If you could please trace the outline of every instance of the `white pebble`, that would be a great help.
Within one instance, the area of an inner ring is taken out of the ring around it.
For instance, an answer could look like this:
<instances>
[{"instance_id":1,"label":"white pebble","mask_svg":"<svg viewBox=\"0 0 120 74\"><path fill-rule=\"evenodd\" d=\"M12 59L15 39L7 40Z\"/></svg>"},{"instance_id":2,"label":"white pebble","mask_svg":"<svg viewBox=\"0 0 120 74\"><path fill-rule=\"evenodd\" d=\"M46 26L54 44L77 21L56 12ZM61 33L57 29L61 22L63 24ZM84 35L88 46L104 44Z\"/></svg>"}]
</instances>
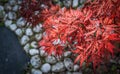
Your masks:
<instances>
[{"instance_id":1,"label":"white pebble","mask_svg":"<svg viewBox=\"0 0 120 74\"><path fill-rule=\"evenodd\" d=\"M17 36L21 36L20 37L22 36L22 31L19 27L15 32Z\"/></svg>"},{"instance_id":2,"label":"white pebble","mask_svg":"<svg viewBox=\"0 0 120 74\"><path fill-rule=\"evenodd\" d=\"M24 45L30 40L28 36L25 35L21 38L20 43L21 41L21 45Z\"/></svg>"},{"instance_id":3,"label":"white pebble","mask_svg":"<svg viewBox=\"0 0 120 74\"><path fill-rule=\"evenodd\" d=\"M27 54L29 52L30 44L28 44L30 43L26 44L23 48Z\"/></svg>"},{"instance_id":4,"label":"white pebble","mask_svg":"<svg viewBox=\"0 0 120 74\"><path fill-rule=\"evenodd\" d=\"M34 55L39 54L39 50L37 49L30 49L29 52L30 55Z\"/></svg>"},{"instance_id":5,"label":"white pebble","mask_svg":"<svg viewBox=\"0 0 120 74\"><path fill-rule=\"evenodd\" d=\"M42 72L47 73L51 70L51 65L47 63L46 63L42 65L41 70Z\"/></svg>"},{"instance_id":6,"label":"white pebble","mask_svg":"<svg viewBox=\"0 0 120 74\"><path fill-rule=\"evenodd\" d=\"M42 34L40 33L41 34L36 34L35 37L36 40L38 41L42 39Z\"/></svg>"},{"instance_id":7,"label":"white pebble","mask_svg":"<svg viewBox=\"0 0 120 74\"><path fill-rule=\"evenodd\" d=\"M31 72L33 74L42 74L42 72L40 70L36 69L32 69Z\"/></svg>"},{"instance_id":8,"label":"white pebble","mask_svg":"<svg viewBox=\"0 0 120 74\"><path fill-rule=\"evenodd\" d=\"M16 24L12 24L9 26L12 31L15 31L17 28Z\"/></svg>"},{"instance_id":9,"label":"white pebble","mask_svg":"<svg viewBox=\"0 0 120 74\"><path fill-rule=\"evenodd\" d=\"M18 27L21 27L25 26L26 21L25 20L23 17L20 17L17 21L16 23Z\"/></svg>"},{"instance_id":10,"label":"white pebble","mask_svg":"<svg viewBox=\"0 0 120 74\"><path fill-rule=\"evenodd\" d=\"M4 23L6 27L9 27L12 23L12 21L10 20L5 20L5 23Z\"/></svg>"},{"instance_id":11,"label":"white pebble","mask_svg":"<svg viewBox=\"0 0 120 74\"><path fill-rule=\"evenodd\" d=\"M27 34L25 35L32 36L33 34L32 29L31 28L27 28L25 33Z\"/></svg>"}]
</instances>

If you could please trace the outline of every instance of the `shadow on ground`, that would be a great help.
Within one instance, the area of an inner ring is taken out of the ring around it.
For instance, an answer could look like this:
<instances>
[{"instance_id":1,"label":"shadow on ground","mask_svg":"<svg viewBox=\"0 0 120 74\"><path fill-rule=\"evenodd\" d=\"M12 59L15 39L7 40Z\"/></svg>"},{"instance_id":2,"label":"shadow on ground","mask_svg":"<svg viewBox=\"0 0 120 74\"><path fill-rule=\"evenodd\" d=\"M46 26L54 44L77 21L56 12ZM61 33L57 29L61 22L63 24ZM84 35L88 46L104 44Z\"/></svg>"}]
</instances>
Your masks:
<instances>
[{"instance_id":1,"label":"shadow on ground","mask_svg":"<svg viewBox=\"0 0 120 74\"><path fill-rule=\"evenodd\" d=\"M8 29L4 27L0 27L0 74L23 74L23 72L25 65L29 61L29 57L26 55L21 46L18 40L16 35L11 31Z\"/></svg>"}]
</instances>

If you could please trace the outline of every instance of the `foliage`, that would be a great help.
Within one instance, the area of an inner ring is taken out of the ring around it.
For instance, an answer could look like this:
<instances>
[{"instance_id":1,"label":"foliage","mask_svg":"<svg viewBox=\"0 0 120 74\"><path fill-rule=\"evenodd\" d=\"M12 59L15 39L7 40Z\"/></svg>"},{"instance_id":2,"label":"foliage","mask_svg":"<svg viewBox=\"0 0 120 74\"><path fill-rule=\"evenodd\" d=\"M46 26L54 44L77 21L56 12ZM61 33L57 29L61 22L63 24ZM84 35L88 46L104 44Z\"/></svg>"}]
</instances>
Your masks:
<instances>
[{"instance_id":1,"label":"foliage","mask_svg":"<svg viewBox=\"0 0 120 74\"><path fill-rule=\"evenodd\" d=\"M75 54L77 54L76 58L74 62L76 63L79 59L80 60L80 64L81 66L83 62L87 62L89 64L91 61L93 64L94 69L101 63L103 63L103 60L109 60L110 57L114 55L114 53L118 48L118 51L120 51L118 47L117 49L112 42L116 42L120 43L120 13L119 15L120 9L120 1L118 0L94 0L93 2L90 0L87 1L82 9L75 9L77 10L72 9L60 8L59 6L51 5L50 4L50 8L47 8L42 10L41 9L39 14L35 16L34 13L37 10L39 10L36 5L36 0L32 0L35 2L30 3L30 6L26 7L23 5L26 3L23 3L21 12L24 12L24 15L23 15L27 20L35 25L36 24L39 22L44 21L43 26L45 30L44 35L43 33L43 38L39 43L40 46L44 46L45 51L50 55L54 52L57 55L55 56L60 56L64 51L65 48L67 48ZM27 7L28 9L24 11ZM28 1L30 0L26 0L24 1ZM34 7L35 7L37 8L33 8Z\"/></svg>"}]
</instances>

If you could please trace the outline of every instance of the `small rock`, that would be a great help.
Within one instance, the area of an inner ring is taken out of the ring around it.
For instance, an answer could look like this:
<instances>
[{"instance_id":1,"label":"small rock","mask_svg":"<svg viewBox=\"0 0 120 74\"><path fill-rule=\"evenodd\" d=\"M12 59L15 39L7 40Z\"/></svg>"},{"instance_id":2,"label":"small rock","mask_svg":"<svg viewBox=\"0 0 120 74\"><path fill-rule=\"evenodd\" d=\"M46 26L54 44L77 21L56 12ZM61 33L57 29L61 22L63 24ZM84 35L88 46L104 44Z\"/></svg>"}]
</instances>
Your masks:
<instances>
[{"instance_id":1,"label":"small rock","mask_svg":"<svg viewBox=\"0 0 120 74\"><path fill-rule=\"evenodd\" d=\"M19 27L15 32L17 36L21 37L22 35L22 31Z\"/></svg>"},{"instance_id":2,"label":"small rock","mask_svg":"<svg viewBox=\"0 0 120 74\"><path fill-rule=\"evenodd\" d=\"M15 12L8 12L8 18L11 20L15 20L17 16Z\"/></svg>"},{"instance_id":3,"label":"small rock","mask_svg":"<svg viewBox=\"0 0 120 74\"><path fill-rule=\"evenodd\" d=\"M78 71L80 68L80 66L76 64L75 66L74 64L74 71Z\"/></svg>"},{"instance_id":4,"label":"small rock","mask_svg":"<svg viewBox=\"0 0 120 74\"><path fill-rule=\"evenodd\" d=\"M4 7L0 5L0 11L3 11L4 9Z\"/></svg>"},{"instance_id":5,"label":"small rock","mask_svg":"<svg viewBox=\"0 0 120 74\"><path fill-rule=\"evenodd\" d=\"M4 18L5 14L4 7L0 5L0 19Z\"/></svg>"},{"instance_id":6,"label":"small rock","mask_svg":"<svg viewBox=\"0 0 120 74\"><path fill-rule=\"evenodd\" d=\"M15 31L17 28L16 24L12 24L9 26L12 31Z\"/></svg>"},{"instance_id":7,"label":"small rock","mask_svg":"<svg viewBox=\"0 0 120 74\"><path fill-rule=\"evenodd\" d=\"M43 56L47 56L47 54L44 49L44 47L41 47L40 50L40 56L45 57Z\"/></svg>"},{"instance_id":8,"label":"small rock","mask_svg":"<svg viewBox=\"0 0 120 74\"><path fill-rule=\"evenodd\" d=\"M17 21L16 23L18 27L21 27L25 26L26 21L25 20L23 17L20 17Z\"/></svg>"},{"instance_id":9,"label":"small rock","mask_svg":"<svg viewBox=\"0 0 120 74\"><path fill-rule=\"evenodd\" d=\"M74 67L74 65L73 61L69 58L65 58L64 60L64 64L67 70L72 71Z\"/></svg>"},{"instance_id":10,"label":"small rock","mask_svg":"<svg viewBox=\"0 0 120 74\"><path fill-rule=\"evenodd\" d=\"M30 44L28 43L23 47L26 53L28 53L30 48Z\"/></svg>"},{"instance_id":11,"label":"small rock","mask_svg":"<svg viewBox=\"0 0 120 74\"><path fill-rule=\"evenodd\" d=\"M68 57L71 56L72 52L71 51L67 51L65 52L64 53L64 57Z\"/></svg>"},{"instance_id":12,"label":"small rock","mask_svg":"<svg viewBox=\"0 0 120 74\"><path fill-rule=\"evenodd\" d=\"M79 0L73 0L72 8L73 6L73 8L77 7L79 2L77 1Z\"/></svg>"},{"instance_id":13,"label":"small rock","mask_svg":"<svg viewBox=\"0 0 120 74\"><path fill-rule=\"evenodd\" d=\"M10 20L5 20L4 24L5 24L6 27L9 27L12 23L12 21Z\"/></svg>"},{"instance_id":14,"label":"small rock","mask_svg":"<svg viewBox=\"0 0 120 74\"><path fill-rule=\"evenodd\" d=\"M25 34L29 36L32 36L33 34L33 33L31 28L27 28Z\"/></svg>"},{"instance_id":15,"label":"small rock","mask_svg":"<svg viewBox=\"0 0 120 74\"><path fill-rule=\"evenodd\" d=\"M11 8L10 4L6 3L4 7L5 10L7 11L11 11L12 10L12 6Z\"/></svg>"},{"instance_id":16,"label":"small rock","mask_svg":"<svg viewBox=\"0 0 120 74\"><path fill-rule=\"evenodd\" d=\"M34 42L31 42L31 47L36 48L38 47L38 45L36 41L32 41Z\"/></svg>"},{"instance_id":17,"label":"small rock","mask_svg":"<svg viewBox=\"0 0 120 74\"><path fill-rule=\"evenodd\" d=\"M32 56L30 61L31 65L35 68L39 68L41 64L41 60L39 56L37 55L33 56Z\"/></svg>"},{"instance_id":18,"label":"small rock","mask_svg":"<svg viewBox=\"0 0 120 74\"><path fill-rule=\"evenodd\" d=\"M72 4L72 0L64 0L63 3L65 7L69 8Z\"/></svg>"},{"instance_id":19,"label":"small rock","mask_svg":"<svg viewBox=\"0 0 120 74\"><path fill-rule=\"evenodd\" d=\"M32 69L31 72L33 74L42 74L42 72L40 70L36 69Z\"/></svg>"},{"instance_id":20,"label":"small rock","mask_svg":"<svg viewBox=\"0 0 120 74\"><path fill-rule=\"evenodd\" d=\"M40 25L36 25L33 29L34 32L39 33L42 29L42 24L38 24Z\"/></svg>"},{"instance_id":21,"label":"small rock","mask_svg":"<svg viewBox=\"0 0 120 74\"><path fill-rule=\"evenodd\" d=\"M38 41L42 39L42 34L40 33L41 34L36 34L35 37L36 40Z\"/></svg>"},{"instance_id":22,"label":"small rock","mask_svg":"<svg viewBox=\"0 0 120 74\"><path fill-rule=\"evenodd\" d=\"M20 43L21 41L21 45L24 45L30 40L28 36L25 35L21 38Z\"/></svg>"},{"instance_id":23,"label":"small rock","mask_svg":"<svg viewBox=\"0 0 120 74\"><path fill-rule=\"evenodd\" d=\"M13 11L17 12L19 8L18 4L17 6L16 4L13 8Z\"/></svg>"},{"instance_id":24,"label":"small rock","mask_svg":"<svg viewBox=\"0 0 120 74\"><path fill-rule=\"evenodd\" d=\"M65 71L65 67L63 63L61 62L60 62L56 63L56 64L52 66L52 71L55 72L60 72Z\"/></svg>"},{"instance_id":25,"label":"small rock","mask_svg":"<svg viewBox=\"0 0 120 74\"><path fill-rule=\"evenodd\" d=\"M73 74L82 74L82 72L73 72Z\"/></svg>"},{"instance_id":26,"label":"small rock","mask_svg":"<svg viewBox=\"0 0 120 74\"><path fill-rule=\"evenodd\" d=\"M41 70L42 72L47 73L51 70L51 65L47 63L46 63L42 65Z\"/></svg>"},{"instance_id":27,"label":"small rock","mask_svg":"<svg viewBox=\"0 0 120 74\"><path fill-rule=\"evenodd\" d=\"M66 74L72 74L72 72L68 71L67 70Z\"/></svg>"},{"instance_id":28,"label":"small rock","mask_svg":"<svg viewBox=\"0 0 120 74\"><path fill-rule=\"evenodd\" d=\"M9 4L12 5L16 5L17 3L17 1L15 0L9 0Z\"/></svg>"},{"instance_id":29,"label":"small rock","mask_svg":"<svg viewBox=\"0 0 120 74\"><path fill-rule=\"evenodd\" d=\"M34 55L39 54L39 50L37 49L30 49L29 52L30 55Z\"/></svg>"},{"instance_id":30,"label":"small rock","mask_svg":"<svg viewBox=\"0 0 120 74\"><path fill-rule=\"evenodd\" d=\"M47 56L45 59L47 63L53 64L57 62L55 57L53 56Z\"/></svg>"}]
</instances>

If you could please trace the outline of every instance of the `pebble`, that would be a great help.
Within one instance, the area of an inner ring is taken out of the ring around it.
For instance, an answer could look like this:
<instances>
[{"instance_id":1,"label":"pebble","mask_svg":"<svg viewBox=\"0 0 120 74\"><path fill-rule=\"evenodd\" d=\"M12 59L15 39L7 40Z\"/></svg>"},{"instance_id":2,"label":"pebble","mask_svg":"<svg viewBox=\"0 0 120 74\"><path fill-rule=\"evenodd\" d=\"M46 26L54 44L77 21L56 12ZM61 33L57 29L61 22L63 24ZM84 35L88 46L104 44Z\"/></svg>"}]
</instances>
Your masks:
<instances>
[{"instance_id":1,"label":"pebble","mask_svg":"<svg viewBox=\"0 0 120 74\"><path fill-rule=\"evenodd\" d=\"M15 20L17 16L15 12L10 12L12 11L8 12L8 18L11 20Z\"/></svg>"},{"instance_id":2,"label":"pebble","mask_svg":"<svg viewBox=\"0 0 120 74\"><path fill-rule=\"evenodd\" d=\"M12 6L17 4L17 1L15 0L9 0L9 4Z\"/></svg>"},{"instance_id":3,"label":"pebble","mask_svg":"<svg viewBox=\"0 0 120 74\"><path fill-rule=\"evenodd\" d=\"M74 66L74 71L78 71L80 68L80 66L76 64Z\"/></svg>"},{"instance_id":4,"label":"pebble","mask_svg":"<svg viewBox=\"0 0 120 74\"><path fill-rule=\"evenodd\" d=\"M51 65L48 63L46 63L42 65L41 70L42 72L47 73L51 70Z\"/></svg>"},{"instance_id":5,"label":"pebble","mask_svg":"<svg viewBox=\"0 0 120 74\"><path fill-rule=\"evenodd\" d=\"M5 12L3 6L0 5L0 19L3 19L5 15Z\"/></svg>"},{"instance_id":6,"label":"pebble","mask_svg":"<svg viewBox=\"0 0 120 74\"><path fill-rule=\"evenodd\" d=\"M28 36L32 36L33 34L32 29L31 28L27 28L25 32L26 35Z\"/></svg>"},{"instance_id":7,"label":"pebble","mask_svg":"<svg viewBox=\"0 0 120 74\"><path fill-rule=\"evenodd\" d=\"M8 27L12 24L12 20L5 20L4 24L5 24L6 27Z\"/></svg>"},{"instance_id":8,"label":"pebble","mask_svg":"<svg viewBox=\"0 0 120 74\"><path fill-rule=\"evenodd\" d=\"M19 7L18 5L15 5L12 10L16 12L18 11Z\"/></svg>"},{"instance_id":9,"label":"pebble","mask_svg":"<svg viewBox=\"0 0 120 74\"><path fill-rule=\"evenodd\" d=\"M12 6L11 8L10 4L6 3L4 6L4 9L7 11L11 11L12 10Z\"/></svg>"},{"instance_id":10,"label":"pebble","mask_svg":"<svg viewBox=\"0 0 120 74\"><path fill-rule=\"evenodd\" d=\"M72 72L68 71L67 70L66 74L72 74Z\"/></svg>"},{"instance_id":11,"label":"pebble","mask_svg":"<svg viewBox=\"0 0 120 74\"><path fill-rule=\"evenodd\" d=\"M28 36L25 35L21 38L20 43L21 41L21 45L24 45L30 40Z\"/></svg>"},{"instance_id":12,"label":"pebble","mask_svg":"<svg viewBox=\"0 0 120 74\"><path fill-rule=\"evenodd\" d=\"M65 67L63 63L64 62L60 62L56 63L56 64L52 66L52 71L55 72L60 72L65 71Z\"/></svg>"},{"instance_id":13,"label":"pebble","mask_svg":"<svg viewBox=\"0 0 120 74\"><path fill-rule=\"evenodd\" d=\"M74 65L73 61L69 58L65 58L64 60L64 64L67 70L69 71L73 71L74 67Z\"/></svg>"},{"instance_id":14,"label":"pebble","mask_svg":"<svg viewBox=\"0 0 120 74\"><path fill-rule=\"evenodd\" d=\"M26 53L28 53L30 48L30 44L28 43L22 48L24 49Z\"/></svg>"},{"instance_id":15,"label":"pebble","mask_svg":"<svg viewBox=\"0 0 120 74\"><path fill-rule=\"evenodd\" d=\"M43 74L40 70L36 69L32 69L31 72L31 74Z\"/></svg>"},{"instance_id":16,"label":"pebble","mask_svg":"<svg viewBox=\"0 0 120 74\"><path fill-rule=\"evenodd\" d=\"M32 41L31 44L32 49L33 48L37 48L38 46L37 42L36 41Z\"/></svg>"},{"instance_id":17,"label":"pebble","mask_svg":"<svg viewBox=\"0 0 120 74\"><path fill-rule=\"evenodd\" d=\"M47 56L47 54L44 49L44 47L42 47L38 50L40 50L40 56L45 57L43 56Z\"/></svg>"},{"instance_id":18,"label":"pebble","mask_svg":"<svg viewBox=\"0 0 120 74\"><path fill-rule=\"evenodd\" d=\"M39 68L41 65L41 60L39 56L37 55L33 56L32 56L30 60L31 65L35 68Z\"/></svg>"},{"instance_id":19,"label":"pebble","mask_svg":"<svg viewBox=\"0 0 120 74\"><path fill-rule=\"evenodd\" d=\"M0 5L0 11L3 11L4 9L4 7Z\"/></svg>"},{"instance_id":20,"label":"pebble","mask_svg":"<svg viewBox=\"0 0 120 74\"><path fill-rule=\"evenodd\" d=\"M35 37L36 40L38 41L42 39L42 34L40 33L41 34L36 34Z\"/></svg>"},{"instance_id":21,"label":"pebble","mask_svg":"<svg viewBox=\"0 0 120 74\"><path fill-rule=\"evenodd\" d=\"M72 4L72 0L64 0L63 3L65 7L69 8Z\"/></svg>"},{"instance_id":22,"label":"pebble","mask_svg":"<svg viewBox=\"0 0 120 74\"><path fill-rule=\"evenodd\" d=\"M16 23L18 27L21 27L25 26L26 21L25 20L23 17L20 17L17 21Z\"/></svg>"},{"instance_id":23,"label":"pebble","mask_svg":"<svg viewBox=\"0 0 120 74\"><path fill-rule=\"evenodd\" d=\"M77 7L79 2L77 1L79 0L73 0L73 2L72 7L75 8Z\"/></svg>"},{"instance_id":24,"label":"pebble","mask_svg":"<svg viewBox=\"0 0 120 74\"><path fill-rule=\"evenodd\" d=\"M35 55L39 54L39 50L37 49L30 49L29 52L30 55Z\"/></svg>"},{"instance_id":25,"label":"pebble","mask_svg":"<svg viewBox=\"0 0 120 74\"><path fill-rule=\"evenodd\" d=\"M15 34L20 37L23 35L21 34L23 34L21 29L19 27L17 30L16 28Z\"/></svg>"},{"instance_id":26,"label":"pebble","mask_svg":"<svg viewBox=\"0 0 120 74\"><path fill-rule=\"evenodd\" d=\"M65 52L64 53L64 57L68 57L71 56L72 52L71 51L67 51Z\"/></svg>"},{"instance_id":27,"label":"pebble","mask_svg":"<svg viewBox=\"0 0 120 74\"><path fill-rule=\"evenodd\" d=\"M57 62L55 57L53 56L47 56L45 59L46 62L51 64L55 64Z\"/></svg>"},{"instance_id":28,"label":"pebble","mask_svg":"<svg viewBox=\"0 0 120 74\"><path fill-rule=\"evenodd\" d=\"M40 25L36 25L33 29L34 32L39 33L42 29L42 24L38 24Z\"/></svg>"},{"instance_id":29,"label":"pebble","mask_svg":"<svg viewBox=\"0 0 120 74\"><path fill-rule=\"evenodd\" d=\"M16 24L12 24L9 26L12 31L15 31L17 28Z\"/></svg>"}]
</instances>

